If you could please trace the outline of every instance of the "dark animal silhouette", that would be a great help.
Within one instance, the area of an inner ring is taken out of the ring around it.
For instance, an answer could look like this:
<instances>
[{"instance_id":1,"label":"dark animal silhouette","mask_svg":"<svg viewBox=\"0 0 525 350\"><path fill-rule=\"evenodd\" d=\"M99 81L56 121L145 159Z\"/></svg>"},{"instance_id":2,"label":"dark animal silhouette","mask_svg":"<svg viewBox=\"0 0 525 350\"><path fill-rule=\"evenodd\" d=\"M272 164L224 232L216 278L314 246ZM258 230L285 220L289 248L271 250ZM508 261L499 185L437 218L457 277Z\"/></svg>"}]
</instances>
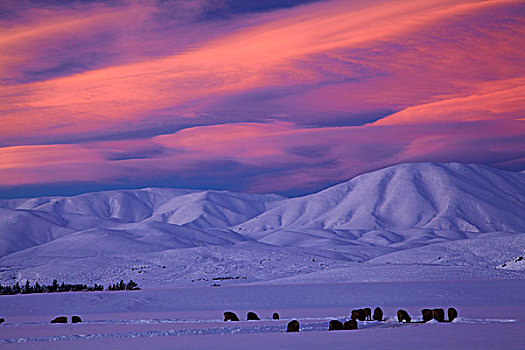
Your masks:
<instances>
[{"instance_id":1,"label":"dark animal silhouette","mask_svg":"<svg viewBox=\"0 0 525 350\"><path fill-rule=\"evenodd\" d=\"M422 310L421 310L423 322L427 322L433 319L433 311L429 309L424 309Z\"/></svg>"},{"instance_id":2,"label":"dark animal silhouette","mask_svg":"<svg viewBox=\"0 0 525 350\"><path fill-rule=\"evenodd\" d=\"M342 330L343 328L343 323L337 320L331 320L329 323L329 331L338 330Z\"/></svg>"},{"instance_id":3,"label":"dark animal silhouette","mask_svg":"<svg viewBox=\"0 0 525 350\"><path fill-rule=\"evenodd\" d=\"M445 322L445 314L443 309L441 308L435 308L437 309L433 309L432 312L433 318L439 322Z\"/></svg>"},{"instance_id":4,"label":"dark animal silhouette","mask_svg":"<svg viewBox=\"0 0 525 350\"><path fill-rule=\"evenodd\" d=\"M373 320L380 321L384 320L383 319L383 312L381 308L380 307L376 307L374 310L373 316Z\"/></svg>"},{"instance_id":5,"label":"dark animal silhouette","mask_svg":"<svg viewBox=\"0 0 525 350\"><path fill-rule=\"evenodd\" d=\"M358 320L361 321L365 321L366 319L366 313L364 309L358 309Z\"/></svg>"},{"instance_id":6,"label":"dark animal silhouette","mask_svg":"<svg viewBox=\"0 0 525 350\"><path fill-rule=\"evenodd\" d=\"M72 316L72 320L71 318L72 323L81 323L82 321L82 319L78 316Z\"/></svg>"},{"instance_id":7,"label":"dark animal silhouette","mask_svg":"<svg viewBox=\"0 0 525 350\"><path fill-rule=\"evenodd\" d=\"M351 313L351 319L354 320L365 321L366 319L365 310L363 309L358 309L356 310L352 310Z\"/></svg>"},{"instance_id":8,"label":"dark animal silhouette","mask_svg":"<svg viewBox=\"0 0 525 350\"><path fill-rule=\"evenodd\" d=\"M359 315L358 310L352 310L351 313L351 320L357 320Z\"/></svg>"},{"instance_id":9,"label":"dark animal silhouette","mask_svg":"<svg viewBox=\"0 0 525 350\"><path fill-rule=\"evenodd\" d=\"M298 321L297 320L293 320L289 322L287 326L287 332L299 332L299 330L300 326Z\"/></svg>"},{"instance_id":10,"label":"dark animal silhouette","mask_svg":"<svg viewBox=\"0 0 525 350\"><path fill-rule=\"evenodd\" d=\"M404 322L409 323L411 322L411 318L408 313L407 311L401 309L397 311L397 314L398 322L401 322L406 321Z\"/></svg>"},{"instance_id":11,"label":"dark animal silhouette","mask_svg":"<svg viewBox=\"0 0 525 350\"><path fill-rule=\"evenodd\" d=\"M355 320L349 320L344 323L343 328L345 330L357 330L358 328L357 321Z\"/></svg>"},{"instance_id":12,"label":"dark animal silhouette","mask_svg":"<svg viewBox=\"0 0 525 350\"><path fill-rule=\"evenodd\" d=\"M237 315L235 313L231 312L224 312L224 321L239 321L239 319Z\"/></svg>"},{"instance_id":13,"label":"dark animal silhouette","mask_svg":"<svg viewBox=\"0 0 525 350\"><path fill-rule=\"evenodd\" d=\"M371 308L364 308L365 319L368 321L371 321L372 320L371 315Z\"/></svg>"},{"instance_id":14,"label":"dark animal silhouette","mask_svg":"<svg viewBox=\"0 0 525 350\"><path fill-rule=\"evenodd\" d=\"M254 312L248 312L247 315L247 320L260 320L260 319L256 313Z\"/></svg>"},{"instance_id":15,"label":"dark animal silhouette","mask_svg":"<svg viewBox=\"0 0 525 350\"><path fill-rule=\"evenodd\" d=\"M61 317L57 317L51 321L49 322L52 323L67 323L67 317L65 316L59 316Z\"/></svg>"},{"instance_id":16,"label":"dark animal silhouette","mask_svg":"<svg viewBox=\"0 0 525 350\"><path fill-rule=\"evenodd\" d=\"M5 319L4 318L0 318L0 323L4 323L5 321Z\"/></svg>"},{"instance_id":17,"label":"dark animal silhouette","mask_svg":"<svg viewBox=\"0 0 525 350\"><path fill-rule=\"evenodd\" d=\"M277 313L273 313L272 318L275 320L279 320L280 318L279 314Z\"/></svg>"},{"instance_id":18,"label":"dark animal silhouette","mask_svg":"<svg viewBox=\"0 0 525 350\"><path fill-rule=\"evenodd\" d=\"M448 322L452 322L456 317L457 319L458 313L456 309L451 307L452 308L448 308Z\"/></svg>"}]
</instances>

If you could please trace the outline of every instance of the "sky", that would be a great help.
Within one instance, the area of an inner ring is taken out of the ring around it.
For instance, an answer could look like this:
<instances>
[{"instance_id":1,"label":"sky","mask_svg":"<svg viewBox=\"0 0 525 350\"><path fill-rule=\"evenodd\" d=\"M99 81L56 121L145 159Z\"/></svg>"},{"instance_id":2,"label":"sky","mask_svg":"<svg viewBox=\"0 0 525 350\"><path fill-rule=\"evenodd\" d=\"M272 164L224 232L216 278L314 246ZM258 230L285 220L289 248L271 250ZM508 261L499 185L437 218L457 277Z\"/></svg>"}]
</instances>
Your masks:
<instances>
[{"instance_id":1,"label":"sky","mask_svg":"<svg viewBox=\"0 0 525 350\"><path fill-rule=\"evenodd\" d=\"M267 193L271 192L291 196L314 192L362 173L405 162L455 162L484 164L511 171L525 170L525 2L516 0L399 0L334 0L320 1L276 0L84 1L2 0L0 4L0 198L77 194L90 191L157 186Z\"/></svg>"}]
</instances>

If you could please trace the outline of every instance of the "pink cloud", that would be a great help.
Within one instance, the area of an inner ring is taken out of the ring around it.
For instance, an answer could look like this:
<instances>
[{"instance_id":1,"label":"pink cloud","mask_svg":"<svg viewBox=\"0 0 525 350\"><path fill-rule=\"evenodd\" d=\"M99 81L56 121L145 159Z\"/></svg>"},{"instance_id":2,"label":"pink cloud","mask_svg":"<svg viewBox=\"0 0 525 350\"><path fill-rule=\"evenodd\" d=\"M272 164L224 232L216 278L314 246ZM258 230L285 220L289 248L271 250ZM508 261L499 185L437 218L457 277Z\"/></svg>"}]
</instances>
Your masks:
<instances>
[{"instance_id":1,"label":"pink cloud","mask_svg":"<svg viewBox=\"0 0 525 350\"><path fill-rule=\"evenodd\" d=\"M414 1L377 3L373 5L338 1L307 6L281 14L265 14L261 23L215 39L180 53L92 70L64 77L0 88L0 95L3 101L1 128L9 135L38 133L44 128L50 133L69 133L79 129L98 129L107 127L108 123L139 119L156 110L181 106L199 98L235 93L262 86L287 86L291 82L280 78L283 74L292 78L293 84L320 82L320 75L295 65L294 61L318 54L353 47L361 47L411 33L439 21L509 3L505 1L455 3L436 1ZM139 23L152 11L150 7L130 6L119 12L108 12L107 8L95 8L86 19L66 16L65 26L88 31L95 25L109 26L119 17L131 22L137 18ZM39 40L55 34L61 27L45 24L34 29ZM25 30L14 28L12 37L24 36Z\"/></svg>"},{"instance_id":2,"label":"pink cloud","mask_svg":"<svg viewBox=\"0 0 525 350\"><path fill-rule=\"evenodd\" d=\"M206 164L216 164L222 162L232 162L246 168L261 169L279 169L268 176L265 171L242 180L244 189L258 192L285 191L291 188L314 188L320 184L333 183L346 180L360 173L393 164L414 161L439 161L490 162L496 164L519 162L525 142L515 140L525 140L525 123L518 121L440 125L426 124L317 128L302 128L290 123L274 122L268 124L258 123L243 123L196 127L149 139L130 141L112 141L75 145L29 146L0 148L0 182L9 185L80 181L111 181L118 178L142 180L152 177L176 176L186 178L205 171L198 176L207 176ZM141 152L149 149L154 150L160 145L164 151L143 157ZM114 160L108 161L108 155L115 155Z\"/></svg>"},{"instance_id":3,"label":"pink cloud","mask_svg":"<svg viewBox=\"0 0 525 350\"><path fill-rule=\"evenodd\" d=\"M410 107L380 120L373 124L378 125L428 123L489 120L516 119L525 114L525 76L507 81L499 81L482 84L476 93L465 96L443 97L438 101Z\"/></svg>"},{"instance_id":4,"label":"pink cloud","mask_svg":"<svg viewBox=\"0 0 525 350\"><path fill-rule=\"evenodd\" d=\"M430 161L450 161L459 160L468 162L498 158L502 149L508 148L513 143L513 139L525 136L525 124L517 122L507 122L498 124L455 124L439 126L428 124L406 126L376 126L321 128L299 128L290 124L239 124L191 128L171 135L160 136L152 139L164 146L182 149L192 159L201 162L216 159L229 159L243 164L261 167L280 167L287 165L286 170L274 176L279 177L279 181L265 180L265 175L259 176L250 189L257 191L281 191L290 187L307 186L317 183L342 181L360 173L392 164L428 159ZM478 154L482 148L484 155L480 158ZM320 150L326 150L321 153L315 153Z\"/></svg>"},{"instance_id":5,"label":"pink cloud","mask_svg":"<svg viewBox=\"0 0 525 350\"><path fill-rule=\"evenodd\" d=\"M120 178L146 179L150 177L190 176L214 162L229 162L244 169L256 169L262 171L244 180L243 187L253 191L282 191L292 188L314 188L316 184L340 182L365 171L404 161L479 161L507 166L523 159L523 121L525 92L522 42L525 27L519 17L520 1L505 0L478 1L414 0L399 2L375 1L328 1L226 21L221 24L188 20L181 15L173 23L155 22L163 13L156 2L125 2L114 8L101 3L49 10L30 9L22 19L1 22L0 51L9 53L0 57L0 143L9 147L0 148L0 186L74 181L110 181ZM120 139L66 145L78 135L96 139L110 130L121 130ZM180 12L196 17L204 3L182 2ZM81 66L78 71L55 74L53 69L72 60ZM163 128L165 124L196 119L182 130ZM158 136L150 138L139 132L154 123ZM124 139L131 124L140 139ZM18 146L44 140L57 145ZM40 78L26 81L30 71L42 74ZM76 50L92 54L93 58L77 55ZM205 114L207 126L196 126ZM115 35L111 40L100 39L109 32ZM44 59L50 51L56 51L53 57ZM389 116L373 114L391 112Z\"/></svg>"},{"instance_id":6,"label":"pink cloud","mask_svg":"<svg viewBox=\"0 0 525 350\"><path fill-rule=\"evenodd\" d=\"M102 158L97 154L75 145L40 145L36 146L17 146L0 148L0 183L5 186L66 181L90 181L102 179L106 177L103 173L99 173L98 165L102 162Z\"/></svg>"}]
</instances>

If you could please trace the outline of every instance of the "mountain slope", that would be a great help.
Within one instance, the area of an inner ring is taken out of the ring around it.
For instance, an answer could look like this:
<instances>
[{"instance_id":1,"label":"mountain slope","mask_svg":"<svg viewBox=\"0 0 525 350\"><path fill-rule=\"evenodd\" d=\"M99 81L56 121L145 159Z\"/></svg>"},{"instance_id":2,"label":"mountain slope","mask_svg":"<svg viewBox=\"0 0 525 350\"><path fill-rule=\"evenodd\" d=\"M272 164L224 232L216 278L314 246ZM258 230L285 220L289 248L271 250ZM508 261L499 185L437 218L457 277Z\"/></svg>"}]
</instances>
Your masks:
<instances>
[{"instance_id":1,"label":"mountain slope","mask_svg":"<svg viewBox=\"0 0 525 350\"><path fill-rule=\"evenodd\" d=\"M223 191L202 191L159 188L99 192L69 197L46 197L0 201L0 283L28 279L72 278L79 283L85 278L94 283L105 283L123 277L160 285L166 281L188 283L194 280L204 281L223 276L241 276L249 281L282 278L298 281L304 273L312 279L371 279L402 279L410 265L413 278L482 278L486 276L515 278L517 272L495 271L487 272L487 268L503 264L525 251L525 240L521 238L525 232L525 172L514 173L476 165L420 163L398 165L363 175L311 195L290 199L275 195L246 194ZM394 273L396 264L403 265Z\"/></svg>"},{"instance_id":2,"label":"mountain slope","mask_svg":"<svg viewBox=\"0 0 525 350\"><path fill-rule=\"evenodd\" d=\"M75 247L72 251L82 250L82 244L88 249L92 249L92 240L101 251L112 252L127 251L132 252L191 247L214 244L232 244L246 239L226 229L230 226L247 220L271 207L272 203L282 200L282 196L235 193L224 191L201 191L160 188L149 188L145 189L97 192L70 197L45 197L26 199L0 201L0 256L37 246L46 245L46 251L50 249L56 251L66 247ZM63 236L75 234L71 238ZM71 240L77 240L76 244Z\"/></svg>"},{"instance_id":3,"label":"mountain slope","mask_svg":"<svg viewBox=\"0 0 525 350\"><path fill-rule=\"evenodd\" d=\"M262 233L294 229L337 230L386 230L395 232L417 228L471 232L490 232L494 231L525 232L525 176L521 173L512 173L478 165L415 163L394 166L359 176L349 181L311 195L285 200L276 207L255 218L235 227L235 229L246 234L262 238Z\"/></svg>"},{"instance_id":4,"label":"mountain slope","mask_svg":"<svg viewBox=\"0 0 525 350\"><path fill-rule=\"evenodd\" d=\"M244 222L265 211L284 198L276 195L266 195L235 193L223 191L199 191L172 198L157 208L151 218L151 220L164 222L197 229L218 228L226 228Z\"/></svg>"}]
</instances>

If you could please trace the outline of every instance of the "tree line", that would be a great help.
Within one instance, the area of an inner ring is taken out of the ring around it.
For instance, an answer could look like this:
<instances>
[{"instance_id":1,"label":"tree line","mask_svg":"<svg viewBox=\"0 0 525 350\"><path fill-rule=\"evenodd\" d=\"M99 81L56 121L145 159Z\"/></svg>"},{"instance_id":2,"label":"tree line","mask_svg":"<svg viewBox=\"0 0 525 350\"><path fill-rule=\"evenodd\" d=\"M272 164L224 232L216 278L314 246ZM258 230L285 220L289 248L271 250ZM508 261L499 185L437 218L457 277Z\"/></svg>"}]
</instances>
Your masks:
<instances>
[{"instance_id":1,"label":"tree line","mask_svg":"<svg viewBox=\"0 0 525 350\"><path fill-rule=\"evenodd\" d=\"M67 284L63 282L59 284L59 283L55 278L50 285L42 284L42 285L37 282L32 284L27 280L25 284L21 285L17 282L13 285L5 285L0 284L0 295L30 294L37 293L46 293L69 292L80 292L103 291L105 286L97 284L92 285L82 284ZM105 289L105 290L110 291L137 290L140 289L137 283L131 280L127 284L122 280L118 283L112 284Z\"/></svg>"}]
</instances>

